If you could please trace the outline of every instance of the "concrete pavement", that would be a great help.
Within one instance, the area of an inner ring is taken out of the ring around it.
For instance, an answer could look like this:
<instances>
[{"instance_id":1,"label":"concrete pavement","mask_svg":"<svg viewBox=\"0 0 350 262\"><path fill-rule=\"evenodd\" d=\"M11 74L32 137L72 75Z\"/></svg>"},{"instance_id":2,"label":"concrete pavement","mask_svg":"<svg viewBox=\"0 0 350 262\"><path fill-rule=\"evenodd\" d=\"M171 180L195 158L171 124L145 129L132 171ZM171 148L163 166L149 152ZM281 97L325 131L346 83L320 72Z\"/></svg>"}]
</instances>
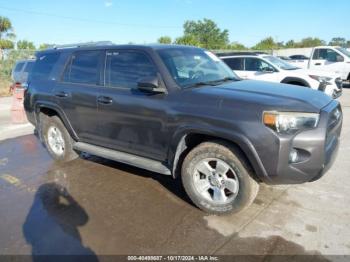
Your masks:
<instances>
[{"instance_id":1,"label":"concrete pavement","mask_svg":"<svg viewBox=\"0 0 350 262\"><path fill-rule=\"evenodd\" d=\"M31 134L33 134L34 128L30 123L18 124L12 124L11 121L11 113L12 97L0 97L0 141L3 140L20 136Z\"/></svg>"}]
</instances>

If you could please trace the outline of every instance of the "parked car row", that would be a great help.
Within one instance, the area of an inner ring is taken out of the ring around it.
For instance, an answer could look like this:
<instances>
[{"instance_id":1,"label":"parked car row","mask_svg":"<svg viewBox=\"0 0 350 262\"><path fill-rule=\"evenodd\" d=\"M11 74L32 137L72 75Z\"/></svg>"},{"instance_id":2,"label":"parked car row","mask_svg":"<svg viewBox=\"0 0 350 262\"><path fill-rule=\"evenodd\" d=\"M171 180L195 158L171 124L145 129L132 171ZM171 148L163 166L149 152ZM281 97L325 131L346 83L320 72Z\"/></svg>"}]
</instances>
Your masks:
<instances>
[{"instance_id":1,"label":"parked car row","mask_svg":"<svg viewBox=\"0 0 350 262\"><path fill-rule=\"evenodd\" d=\"M288 62L302 68L307 69L317 70L325 72L326 75L331 73L339 75L343 81L350 82L350 51L344 48L340 47L324 46L319 46L321 47L316 47L312 49L311 55L309 59L305 60L293 60Z\"/></svg>"},{"instance_id":2,"label":"parked car row","mask_svg":"<svg viewBox=\"0 0 350 262\"><path fill-rule=\"evenodd\" d=\"M328 72L302 69L283 60L275 56L264 54L260 54L252 52L248 53L244 52L245 53L222 53L217 55L242 79L250 79L267 81L302 86L321 91L334 98L339 97L342 93L342 81L340 77L332 72Z\"/></svg>"},{"instance_id":3,"label":"parked car row","mask_svg":"<svg viewBox=\"0 0 350 262\"><path fill-rule=\"evenodd\" d=\"M181 178L185 190L193 203L206 212L218 214L241 211L254 201L261 183L274 184L294 184L314 181L322 177L333 164L339 145L339 139L342 126L342 111L339 102L321 92L307 88L263 81L242 80L243 74L250 78L276 75L277 81L301 79L311 86L321 85L321 80L283 63L278 59L265 54L222 56L242 77L237 76L226 64L211 52L198 48L174 45L89 45L58 47L38 52L25 94L24 105L29 121L36 126L40 138L51 156L57 161L69 161L78 157L79 152L85 152L163 174ZM335 78L330 78L324 89L334 85Z\"/></svg>"},{"instance_id":4,"label":"parked car row","mask_svg":"<svg viewBox=\"0 0 350 262\"><path fill-rule=\"evenodd\" d=\"M13 92L15 88L21 88L23 84L27 82L28 78L29 75L33 67L35 60L33 59L29 59L25 60L18 60L15 64L11 73L12 83L10 87L10 91L11 93Z\"/></svg>"}]
</instances>

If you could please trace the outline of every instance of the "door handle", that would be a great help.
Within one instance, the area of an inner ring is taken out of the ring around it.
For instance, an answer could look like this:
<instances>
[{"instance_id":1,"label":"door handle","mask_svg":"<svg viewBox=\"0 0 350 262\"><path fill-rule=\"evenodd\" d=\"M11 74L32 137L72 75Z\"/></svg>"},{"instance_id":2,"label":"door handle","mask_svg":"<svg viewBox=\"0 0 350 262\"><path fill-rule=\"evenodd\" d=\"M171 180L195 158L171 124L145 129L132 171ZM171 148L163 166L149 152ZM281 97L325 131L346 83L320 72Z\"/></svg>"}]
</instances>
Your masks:
<instances>
[{"instance_id":1,"label":"door handle","mask_svg":"<svg viewBox=\"0 0 350 262\"><path fill-rule=\"evenodd\" d=\"M97 103L104 104L112 104L113 100L111 97L101 96L99 97L98 97L97 101L99 102Z\"/></svg>"},{"instance_id":2,"label":"door handle","mask_svg":"<svg viewBox=\"0 0 350 262\"><path fill-rule=\"evenodd\" d=\"M64 98L68 97L68 93L62 91L55 94L56 97Z\"/></svg>"},{"instance_id":3,"label":"door handle","mask_svg":"<svg viewBox=\"0 0 350 262\"><path fill-rule=\"evenodd\" d=\"M316 66L320 66L322 64L320 63L315 63Z\"/></svg>"}]
</instances>

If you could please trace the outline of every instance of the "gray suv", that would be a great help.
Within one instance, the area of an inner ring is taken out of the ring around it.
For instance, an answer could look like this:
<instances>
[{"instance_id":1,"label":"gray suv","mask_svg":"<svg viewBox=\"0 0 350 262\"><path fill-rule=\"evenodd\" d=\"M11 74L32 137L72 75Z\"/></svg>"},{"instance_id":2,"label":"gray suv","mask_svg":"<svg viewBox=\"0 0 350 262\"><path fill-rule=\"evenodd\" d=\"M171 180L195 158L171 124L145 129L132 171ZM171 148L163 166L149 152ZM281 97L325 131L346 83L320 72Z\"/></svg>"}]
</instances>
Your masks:
<instances>
[{"instance_id":1,"label":"gray suv","mask_svg":"<svg viewBox=\"0 0 350 262\"><path fill-rule=\"evenodd\" d=\"M28 118L36 127L40 138L52 157L58 161L68 161L78 157L79 152L85 152L132 165L176 178L181 177L184 188L193 203L206 212L220 214L239 211L250 205L258 193L259 183L276 184L296 184L317 180L331 167L337 151L342 123L342 111L339 103L321 92L289 85L281 86L277 84L239 79L223 62L210 52L199 48L171 45L103 45L72 46L58 47L38 52L36 60L25 95L25 107Z\"/></svg>"}]
</instances>

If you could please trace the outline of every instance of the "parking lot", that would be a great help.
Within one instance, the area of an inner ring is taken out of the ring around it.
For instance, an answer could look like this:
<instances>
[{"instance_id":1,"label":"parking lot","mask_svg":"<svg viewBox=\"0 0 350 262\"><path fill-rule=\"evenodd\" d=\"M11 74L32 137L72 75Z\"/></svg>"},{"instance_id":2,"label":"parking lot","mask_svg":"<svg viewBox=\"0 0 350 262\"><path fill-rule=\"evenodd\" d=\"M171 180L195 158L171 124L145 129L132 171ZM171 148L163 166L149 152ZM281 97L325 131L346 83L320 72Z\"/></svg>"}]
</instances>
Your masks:
<instances>
[{"instance_id":1,"label":"parking lot","mask_svg":"<svg viewBox=\"0 0 350 262\"><path fill-rule=\"evenodd\" d=\"M59 165L54 163L34 135L27 135L0 142L0 207L2 220L0 226L0 254L89 254L93 255L130 254L192 254L238 255L247 254L267 255L271 254L316 255L315 259L341 260L346 257L335 257L330 255L350 255L350 215L349 206L350 174L350 89L345 89L343 95L340 99L343 107L344 119L341 145L336 163L322 180L307 184L287 186L272 186L261 185L259 194L252 206L240 214L220 217L206 214L193 206L186 196L179 181L175 181L171 178L96 157L84 156L67 164Z\"/></svg>"}]
</instances>

